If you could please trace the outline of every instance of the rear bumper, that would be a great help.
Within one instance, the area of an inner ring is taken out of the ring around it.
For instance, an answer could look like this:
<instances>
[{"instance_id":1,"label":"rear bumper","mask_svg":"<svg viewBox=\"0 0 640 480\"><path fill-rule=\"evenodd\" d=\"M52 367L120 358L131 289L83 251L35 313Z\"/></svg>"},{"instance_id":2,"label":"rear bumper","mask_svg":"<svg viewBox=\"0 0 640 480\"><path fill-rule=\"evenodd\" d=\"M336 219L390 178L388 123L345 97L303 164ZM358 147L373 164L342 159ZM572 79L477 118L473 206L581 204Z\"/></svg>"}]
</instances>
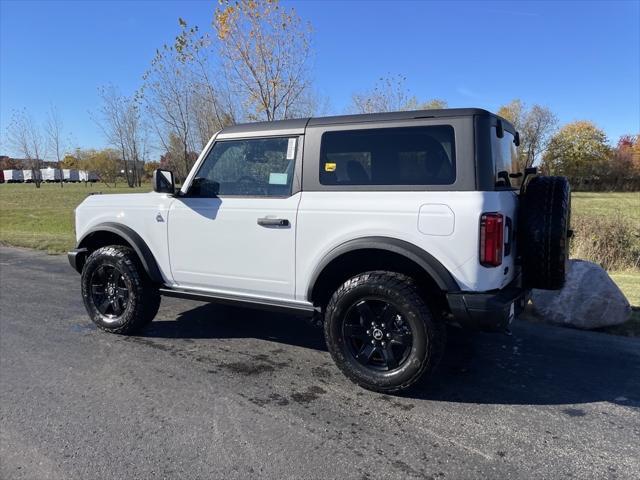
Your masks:
<instances>
[{"instance_id":1,"label":"rear bumper","mask_svg":"<svg viewBox=\"0 0 640 480\"><path fill-rule=\"evenodd\" d=\"M70 263L71 267L79 273L81 273L85 262L88 251L86 248L80 248L69 251L67 255L69 263Z\"/></svg>"},{"instance_id":2,"label":"rear bumper","mask_svg":"<svg viewBox=\"0 0 640 480\"><path fill-rule=\"evenodd\" d=\"M476 330L489 331L501 331L506 330L513 319L522 312L529 298L530 290L522 288L518 282L513 282L503 289L489 292L478 293L474 292L459 292L447 294L448 303L455 320L463 327Z\"/></svg>"}]
</instances>

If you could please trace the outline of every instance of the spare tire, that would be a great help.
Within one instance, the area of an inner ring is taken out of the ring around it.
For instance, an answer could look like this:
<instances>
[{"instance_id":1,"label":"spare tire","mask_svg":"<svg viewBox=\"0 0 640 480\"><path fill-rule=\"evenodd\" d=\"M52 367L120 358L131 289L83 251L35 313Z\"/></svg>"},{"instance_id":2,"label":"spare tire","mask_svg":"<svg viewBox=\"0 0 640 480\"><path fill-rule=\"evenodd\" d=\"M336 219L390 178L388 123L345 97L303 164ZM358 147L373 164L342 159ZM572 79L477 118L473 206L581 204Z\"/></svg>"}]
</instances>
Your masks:
<instances>
[{"instance_id":1,"label":"spare tire","mask_svg":"<svg viewBox=\"0 0 640 480\"><path fill-rule=\"evenodd\" d=\"M535 176L526 184L520 197L519 226L518 240L522 266L523 283L526 287L549 290L559 290L564 286L569 247L570 198L570 187L566 177L550 176Z\"/></svg>"}]
</instances>

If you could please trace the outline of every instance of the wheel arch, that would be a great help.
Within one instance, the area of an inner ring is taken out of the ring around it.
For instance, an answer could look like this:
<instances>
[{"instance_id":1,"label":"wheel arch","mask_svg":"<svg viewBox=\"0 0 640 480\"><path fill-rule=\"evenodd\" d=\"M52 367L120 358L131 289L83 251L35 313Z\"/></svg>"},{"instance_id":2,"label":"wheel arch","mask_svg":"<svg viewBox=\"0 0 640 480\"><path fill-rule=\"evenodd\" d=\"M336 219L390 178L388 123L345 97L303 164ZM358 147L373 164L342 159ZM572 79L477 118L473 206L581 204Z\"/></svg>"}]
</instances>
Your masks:
<instances>
[{"instance_id":1,"label":"wheel arch","mask_svg":"<svg viewBox=\"0 0 640 480\"><path fill-rule=\"evenodd\" d=\"M129 227L124 225L113 222L106 222L94 226L84 234L78 242L77 246L77 250L85 249L90 252L107 245L123 245L131 247L135 252L147 274L152 281L156 283L165 283L156 260L153 254L146 243L139 234ZM81 273L85 258L76 263L76 269Z\"/></svg>"},{"instance_id":2,"label":"wheel arch","mask_svg":"<svg viewBox=\"0 0 640 480\"><path fill-rule=\"evenodd\" d=\"M335 287L351 276L366 270L383 269L389 269L410 275L421 281L426 289L435 290L445 293L460 291L458 284L446 268L433 256L419 247L406 241L387 237L365 237L348 241L331 250L320 262L316 267L310 279L307 290L307 298L310 302L322 305L332 293L327 291Z\"/></svg>"}]
</instances>

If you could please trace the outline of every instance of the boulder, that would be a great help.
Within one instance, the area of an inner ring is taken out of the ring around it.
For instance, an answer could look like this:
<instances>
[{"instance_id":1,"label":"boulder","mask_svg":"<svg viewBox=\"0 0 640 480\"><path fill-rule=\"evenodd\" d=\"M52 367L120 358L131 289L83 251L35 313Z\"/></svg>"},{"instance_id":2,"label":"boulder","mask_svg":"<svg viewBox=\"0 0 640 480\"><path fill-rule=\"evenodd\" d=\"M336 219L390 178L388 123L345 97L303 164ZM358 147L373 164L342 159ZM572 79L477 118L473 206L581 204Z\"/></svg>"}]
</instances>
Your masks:
<instances>
[{"instance_id":1,"label":"boulder","mask_svg":"<svg viewBox=\"0 0 640 480\"><path fill-rule=\"evenodd\" d=\"M580 260L570 260L565 286L560 291L532 290L532 302L535 313L545 322L558 325L569 326L581 329L592 329L621 324L628 320L632 308L624 295L602 267L592 262Z\"/></svg>"}]
</instances>

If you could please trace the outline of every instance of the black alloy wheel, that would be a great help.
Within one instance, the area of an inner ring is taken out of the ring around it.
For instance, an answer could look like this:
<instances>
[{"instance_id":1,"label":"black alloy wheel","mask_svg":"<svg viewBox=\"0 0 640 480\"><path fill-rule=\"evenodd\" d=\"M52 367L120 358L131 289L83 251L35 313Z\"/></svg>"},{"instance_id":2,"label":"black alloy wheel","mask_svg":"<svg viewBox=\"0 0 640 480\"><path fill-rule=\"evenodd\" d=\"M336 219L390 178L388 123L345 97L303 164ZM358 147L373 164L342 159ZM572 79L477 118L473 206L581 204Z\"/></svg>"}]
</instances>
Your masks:
<instances>
[{"instance_id":1,"label":"black alloy wheel","mask_svg":"<svg viewBox=\"0 0 640 480\"><path fill-rule=\"evenodd\" d=\"M128 306L130 287L121 272L114 265L103 264L94 271L91 277L91 299L97 310L107 319L117 320L124 312Z\"/></svg>"},{"instance_id":2,"label":"black alloy wheel","mask_svg":"<svg viewBox=\"0 0 640 480\"><path fill-rule=\"evenodd\" d=\"M350 352L359 363L366 367L386 371L393 370L399 367L408 359L413 343L413 336L409 325L404 320L398 308L383 298L367 298L358 301L349 308L345 314L343 326L343 334Z\"/></svg>"}]
</instances>

